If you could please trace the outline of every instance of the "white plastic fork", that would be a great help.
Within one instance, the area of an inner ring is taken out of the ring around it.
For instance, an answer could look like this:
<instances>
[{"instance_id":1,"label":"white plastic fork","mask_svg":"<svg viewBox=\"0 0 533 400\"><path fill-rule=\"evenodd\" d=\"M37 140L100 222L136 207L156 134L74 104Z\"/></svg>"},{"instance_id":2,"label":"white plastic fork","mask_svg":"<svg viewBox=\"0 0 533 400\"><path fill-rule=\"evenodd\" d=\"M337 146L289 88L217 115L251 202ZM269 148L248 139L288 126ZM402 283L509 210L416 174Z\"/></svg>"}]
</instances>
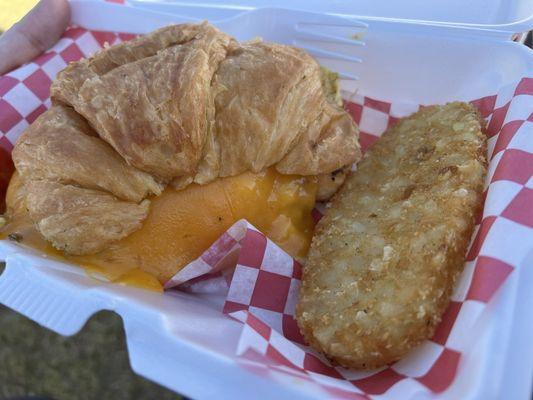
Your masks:
<instances>
[{"instance_id":1,"label":"white plastic fork","mask_svg":"<svg viewBox=\"0 0 533 400\"><path fill-rule=\"evenodd\" d=\"M242 12L229 18L208 21L223 31L240 40L248 40L258 36L268 41L297 46L305 50L319 61L330 60L334 61L334 69L339 75L341 79L358 80L353 71L354 64L359 63L363 60L354 54L354 47L363 46L364 42L358 39L368 27L366 23L346 18L303 11L277 8L259 8ZM163 26L170 24L201 21L202 19L173 13L153 11L144 7L127 6L92 0L71 0L71 22L90 30L106 30L112 25L117 32L146 33ZM143 25L138 25L139 18L143 21Z\"/></svg>"}]
</instances>

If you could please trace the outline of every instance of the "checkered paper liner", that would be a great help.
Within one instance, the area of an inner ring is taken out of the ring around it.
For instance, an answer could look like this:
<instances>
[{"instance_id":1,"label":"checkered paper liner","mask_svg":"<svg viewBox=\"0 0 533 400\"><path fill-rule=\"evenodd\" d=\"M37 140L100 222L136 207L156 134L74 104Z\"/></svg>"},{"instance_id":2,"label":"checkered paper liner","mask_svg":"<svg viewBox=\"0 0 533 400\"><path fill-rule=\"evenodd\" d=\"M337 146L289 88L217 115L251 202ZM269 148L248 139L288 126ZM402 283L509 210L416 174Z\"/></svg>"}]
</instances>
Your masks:
<instances>
[{"instance_id":1,"label":"checkered paper liner","mask_svg":"<svg viewBox=\"0 0 533 400\"><path fill-rule=\"evenodd\" d=\"M435 335L396 364L374 371L353 371L334 366L306 346L299 332L293 316L300 283L302 267L261 233L245 221L239 221L199 258L184 269L167 284L168 288L179 285L179 289L194 292L227 293L223 312L244 324L234 360L251 371L281 382L307 382L302 387L324 396L347 399L393 397L407 398L416 392L422 391L438 393L449 387L461 372L459 360L474 338L474 324L496 291L533 246L533 78L524 78L492 95L471 101L487 121L489 169L486 185L484 210L477 223L462 275ZM0 165L4 174L10 173L9 154L18 136L44 111L50 106L49 87L56 74L70 62L88 56L108 43L112 45L133 36L128 34L89 31L79 28L70 28L53 48L22 67L0 77ZM390 103L356 95L344 104L360 128L362 149L366 150L382 132L399 118L417 110L419 106L400 103ZM315 218L321 214L315 210Z\"/></svg>"}]
</instances>

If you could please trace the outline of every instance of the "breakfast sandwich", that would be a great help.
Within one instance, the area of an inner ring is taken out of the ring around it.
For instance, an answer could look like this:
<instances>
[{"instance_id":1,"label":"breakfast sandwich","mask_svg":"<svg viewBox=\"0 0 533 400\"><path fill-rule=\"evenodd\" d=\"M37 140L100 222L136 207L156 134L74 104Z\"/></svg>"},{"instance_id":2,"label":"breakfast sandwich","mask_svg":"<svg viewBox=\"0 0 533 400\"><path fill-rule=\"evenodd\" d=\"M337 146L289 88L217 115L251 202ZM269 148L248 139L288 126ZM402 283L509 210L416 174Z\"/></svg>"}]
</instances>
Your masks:
<instances>
[{"instance_id":1,"label":"breakfast sandwich","mask_svg":"<svg viewBox=\"0 0 533 400\"><path fill-rule=\"evenodd\" d=\"M293 47L256 40L240 43L207 23L168 26L152 33L100 51L90 58L72 63L59 74L51 89L52 107L44 113L21 135L12 153L16 169L7 194L7 223L1 234L102 273L114 281L134 269L163 283L206 250L213 241L237 220L246 218L292 255L300 259L306 255L314 225L310 214L316 200L325 200L335 192L344 179L344 170L360 158L357 126L339 104L335 75L325 71L306 52Z\"/></svg>"}]
</instances>

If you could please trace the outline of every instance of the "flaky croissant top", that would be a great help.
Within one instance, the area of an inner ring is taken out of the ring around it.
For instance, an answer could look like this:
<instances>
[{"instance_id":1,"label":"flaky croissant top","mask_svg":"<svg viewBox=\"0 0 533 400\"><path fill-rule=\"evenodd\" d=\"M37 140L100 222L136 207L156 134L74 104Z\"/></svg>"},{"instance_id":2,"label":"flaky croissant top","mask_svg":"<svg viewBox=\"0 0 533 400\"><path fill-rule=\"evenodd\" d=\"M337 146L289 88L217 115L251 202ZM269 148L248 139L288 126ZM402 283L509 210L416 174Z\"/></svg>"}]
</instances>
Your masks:
<instances>
[{"instance_id":1,"label":"flaky croissant top","mask_svg":"<svg viewBox=\"0 0 533 400\"><path fill-rule=\"evenodd\" d=\"M321 82L321 69L314 59L298 48L258 41L240 43L207 23L169 26L142 37L102 50L90 58L71 64L59 74L51 89L53 107L40 116L20 137L13 151L13 160L24 186L28 211L41 234L58 248L72 254L89 254L105 249L109 244L139 229L149 210L148 196L160 194L167 184L182 188L193 182L204 184L219 177L232 176L248 171L259 172L272 165L282 174L318 175L329 173L352 163L360 157L357 128L347 113L327 98Z\"/></svg>"}]
</instances>

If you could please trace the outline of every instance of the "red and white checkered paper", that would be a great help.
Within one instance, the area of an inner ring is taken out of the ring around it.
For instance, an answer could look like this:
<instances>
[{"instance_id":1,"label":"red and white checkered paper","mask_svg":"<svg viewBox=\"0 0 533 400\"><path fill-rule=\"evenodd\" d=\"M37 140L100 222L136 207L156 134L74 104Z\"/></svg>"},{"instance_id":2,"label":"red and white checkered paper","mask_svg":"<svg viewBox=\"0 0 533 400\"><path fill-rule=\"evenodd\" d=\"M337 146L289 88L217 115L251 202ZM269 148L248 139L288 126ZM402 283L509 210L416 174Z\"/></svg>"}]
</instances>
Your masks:
<instances>
[{"instance_id":1,"label":"red and white checkered paper","mask_svg":"<svg viewBox=\"0 0 533 400\"><path fill-rule=\"evenodd\" d=\"M199 258L170 281L168 287L179 285L180 289L195 292L227 292L223 312L244 323L235 360L250 370L277 380L288 382L297 378L307 382L306 388L329 397L350 399L392 397L406 398L418 391L439 393L449 387L460 372L459 361L473 339L472 327L496 291L533 246L533 78L524 78L492 95L471 101L487 120L490 165L487 179L485 205L467 255L465 269L452 297L452 301L435 335L394 365L374 371L353 371L334 366L305 345L293 317L301 276L301 266L262 234L244 221L239 221ZM70 62L89 55L104 46L105 41L112 45L133 36L106 32L92 32L78 28L70 28L53 48L30 63L0 77L0 151L0 164L5 172L9 164L8 158L14 142L24 129L50 106L49 87L56 74ZM387 102L360 96L346 101L346 108L361 128L361 143L364 151L389 126L399 118L417 110L418 106Z\"/></svg>"}]
</instances>

